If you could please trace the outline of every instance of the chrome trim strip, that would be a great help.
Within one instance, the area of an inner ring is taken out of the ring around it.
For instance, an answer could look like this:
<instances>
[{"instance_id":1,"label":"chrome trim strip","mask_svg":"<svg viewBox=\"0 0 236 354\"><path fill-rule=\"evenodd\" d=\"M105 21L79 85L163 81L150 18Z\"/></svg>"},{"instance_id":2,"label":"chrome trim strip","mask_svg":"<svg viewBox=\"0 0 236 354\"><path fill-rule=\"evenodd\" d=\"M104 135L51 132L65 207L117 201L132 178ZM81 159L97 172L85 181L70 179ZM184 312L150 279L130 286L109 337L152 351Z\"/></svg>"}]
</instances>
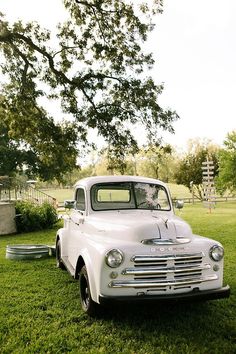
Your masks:
<instances>
[{"instance_id":1,"label":"chrome trim strip","mask_svg":"<svg viewBox=\"0 0 236 354\"><path fill-rule=\"evenodd\" d=\"M109 287L112 288L149 288L162 287L181 286L186 285L197 284L209 281L214 281L218 279L218 278L217 274L203 277L198 277L190 279L175 280L165 281L167 280L162 281L134 280L120 280L112 281L109 283Z\"/></svg>"},{"instance_id":2,"label":"chrome trim strip","mask_svg":"<svg viewBox=\"0 0 236 354\"><path fill-rule=\"evenodd\" d=\"M145 262L169 260L188 260L201 258L205 256L203 252L199 252L201 253L186 254L182 254L176 255L178 254L160 255L136 255L131 257L131 261L134 262Z\"/></svg>"},{"instance_id":3,"label":"chrome trim strip","mask_svg":"<svg viewBox=\"0 0 236 354\"><path fill-rule=\"evenodd\" d=\"M208 269L212 269L211 268L210 264L205 264L201 266L192 265L194 266L188 266L186 267L185 265L181 266L171 267L154 267L136 268L125 268L122 272L123 275L151 275L166 274L175 273L194 272Z\"/></svg>"},{"instance_id":4,"label":"chrome trim strip","mask_svg":"<svg viewBox=\"0 0 236 354\"><path fill-rule=\"evenodd\" d=\"M176 245L189 243L191 240L189 238L181 237L174 239L161 239L159 238L145 239L140 242L146 245Z\"/></svg>"}]
</instances>

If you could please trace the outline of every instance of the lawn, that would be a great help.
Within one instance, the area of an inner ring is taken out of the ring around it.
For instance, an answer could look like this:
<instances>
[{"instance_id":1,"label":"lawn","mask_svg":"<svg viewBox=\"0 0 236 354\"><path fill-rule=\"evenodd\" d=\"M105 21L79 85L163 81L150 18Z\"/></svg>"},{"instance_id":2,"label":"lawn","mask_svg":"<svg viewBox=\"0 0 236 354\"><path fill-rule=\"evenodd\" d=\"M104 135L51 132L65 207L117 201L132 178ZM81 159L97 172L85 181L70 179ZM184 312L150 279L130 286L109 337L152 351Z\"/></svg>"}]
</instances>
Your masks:
<instances>
[{"instance_id":1,"label":"lawn","mask_svg":"<svg viewBox=\"0 0 236 354\"><path fill-rule=\"evenodd\" d=\"M57 189L42 189L43 192L53 197L54 198L56 198L59 203L62 204L65 200L69 200L74 198L74 190L69 188L59 188Z\"/></svg>"},{"instance_id":2,"label":"lawn","mask_svg":"<svg viewBox=\"0 0 236 354\"><path fill-rule=\"evenodd\" d=\"M86 316L81 310L78 297L78 283L70 277L68 273L56 268L54 258L30 261L14 261L5 259L6 244L27 243L53 244L56 230L49 230L15 236L0 236L0 304L0 353L133 353L161 354L168 353L228 353L236 353L236 274L235 269L236 249L235 245L236 227L236 204L226 204L220 203L210 215L200 204L194 206L188 205L181 211L176 213L191 223L194 232L217 239L222 242L225 247L225 283L229 283L232 290L231 298L202 303L158 305L152 307L144 306L126 306L118 308L108 309L101 318L93 319Z\"/></svg>"}]
</instances>

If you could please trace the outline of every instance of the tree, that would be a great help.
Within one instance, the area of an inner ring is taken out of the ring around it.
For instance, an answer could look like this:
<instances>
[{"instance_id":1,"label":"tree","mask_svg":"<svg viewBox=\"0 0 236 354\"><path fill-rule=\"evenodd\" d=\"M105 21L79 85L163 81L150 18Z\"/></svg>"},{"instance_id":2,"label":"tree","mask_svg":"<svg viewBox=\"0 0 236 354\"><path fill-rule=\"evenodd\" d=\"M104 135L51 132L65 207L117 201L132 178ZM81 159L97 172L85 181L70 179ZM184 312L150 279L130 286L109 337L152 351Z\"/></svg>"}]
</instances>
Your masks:
<instances>
[{"instance_id":1,"label":"tree","mask_svg":"<svg viewBox=\"0 0 236 354\"><path fill-rule=\"evenodd\" d=\"M149 144L147 147L143 148L137 156L137 160L139 161L137 168L139 174L158 179L161 179L168 182L170 175L169 167L170 165L170 160L172 153L172 148L169 144L165 145L157 146Z\"/></svg>"},{"instance_id":2,"label":"tree","mask_svg":"<svg viewBox=\"0 0 236 354\"><path fill-rule=\"evenodd\" d=\"M21 146L20 142L15 140L11 138L9 125L5 117L5 112L0 105L0 176L8 176L12 177L15 173L22 170L24 166L26 166L29 162L33 163L33 156L31 151L28 151ZM2 102L2 97L0 97L0 103Z\"/></svg>"},{"instance_id":3,"label":"tree","mask_svg":"<svg viewBox=\"0 0 236 354\"><path fill-rule=\"evenodd\" d=\"M55 157L59 144L55 143L60 135L60 144L73 149L77 141L88 145L88 129L96 129L98 135L103 137L113 151L123 150L132 147L137 148L137 142L132 133L132 126L139 124L146 129L148 137L154 142L161 129L173 131L172 122L179 117L175 112L162 109L158 103L158 98L163 89L163 85L157 85L152 78L146 76L147 70L152 68L154 61L151 54L142 52L142 45L147 39L148 33L154 28L150 20L152 16L162 11L162 0L154 0L143 3L118 0L96 0L74 1L64 0L64 4L70 15L70 20L58 26L57 43L50 44L50 32L42 29L35 23L24 24L20 21L10 25L1 15L0 20L0 49L4 58L2 62L2 71L5 76L2 93L12 135L16 139L21 139L30 147L36 130L46 126L47 135L42 138L49 140L48 148L50 152L47 163L43 164L53 171L56 166L61 164L63 159L58 159L62 151ZM75 125L65 125L61 131L52 118L46 114L44 100L60 100L62 111ZM42 167L38 172L43 174L44 179L51 178L51 173L47 174ZM76 133L72 135L72 127ZM35 146L36 152L39 147Z\"/></svg>"},{"instance_id":4,"label":"tree","mask_svg":"<svg viewBox=\"0 0 236 354\"><path fill-rule=\"evenodd\" d=\"M225 148L220 150L219 155L219 175L217 179L217 188L222 192L226 191L228 188L231 192L236 190L236 131L232 131L232 132L228 134L226 139L224 143Z\"/></svg>"},{"instance_id":5,"label":"tree","mask_svg":"<svg viewBox=\"0 0 236 354\"><path fill-rule=\"evenodd\" d=\"M17 173L27 173L28 177L39 176L45 180L49 180L56 178L58 182L62 182L64 177L65 172L71 171L76 164L77 150L75 144L76 139L75 134L76 132L71 124L64 125L62 124L55 124L51 118L41 109L40 111L31 113L30 106L25 112L24 117L19 120L15 112L8 109L5 98L1 95L0 100L0 175L4 175L13 176ZM28 120L32 120L30 128L29 129Z\"/></svg>"},{"instance_id":6,"label":"tree","mask_svg":"<svg viewBox=\"0 0 236 354\"><path fill-rule=\"evenodd\" d=\"M17 169L23 168L22 167L22 166L30 156L28 156L27 152L21 149L19 149L19 144L11 140L11 139L8 134L8 129L6 125L5 125L3 121L0 121L0 175L3 176L7 176L7 175L11 177L13 173L17 171Z\"/></svg>"},{"instance_id":7,"label":"tree","mask_svg":"<svg viewBox=\"0 0 236 354\"><path fill-rule=\"evenodd\" d=\"M99 152L97 157L96 166L94 164L94 173L98 175L100 174L105 175L110 174L114 174L118 173L124 175L142 175L155 178L160 178L168 182L168 180L172 172L170 172L170 166L173 166L172 158L172 146L168 145L157 146L149 145L140 149L135 152L126 150L120 152L110 151L109 147L103 149Z\"/></svg>"},{"instance_id":8,"label":"tree","mask_svg":"<svg viewBox=\"0 0 236 354\"><path fill-rule=\"evenodd\" d=\"M110 148L110 146L103 148L99 151L97 151L96 156L96 158L94 154L90 155L91 163L93 167L92 175L111 175L118 173L123 175L127 173L128 153L127 151L119 149L114 149L114 147Z\"/></svg>"},{"instance_id":9,"label":"tree","mask_svg":"<svg viewBox=\"0 0 236 354\"><path fill-rule=\"evenodd\" d=\"M175 179L177 184L182 184L188 188L195 196L201 200L204 198L203 192L202 179L202 164L208 158L214 162L214 176L217 176L218 172L218 152L219 148L208 141L191 140L189 144L189 148L186 154L179 162L175 175Z\"/></svg>"}]
</instances>

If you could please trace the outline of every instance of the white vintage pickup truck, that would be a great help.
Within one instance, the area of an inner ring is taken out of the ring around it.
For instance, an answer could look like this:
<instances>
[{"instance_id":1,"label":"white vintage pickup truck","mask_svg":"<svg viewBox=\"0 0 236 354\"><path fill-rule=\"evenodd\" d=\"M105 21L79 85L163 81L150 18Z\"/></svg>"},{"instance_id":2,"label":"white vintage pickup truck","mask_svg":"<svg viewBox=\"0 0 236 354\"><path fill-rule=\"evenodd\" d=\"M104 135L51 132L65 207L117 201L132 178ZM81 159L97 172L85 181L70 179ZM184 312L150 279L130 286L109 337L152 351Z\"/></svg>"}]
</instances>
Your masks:
<instances>
[{"instance_id":1,"label":"white vintage pickup truck","mask_svg":"<svg viewBox=\"0 0 236 354\"><path fill-rule=\"evenodd\" d=\"M189 225L174 213L169 191L163 182L150 178L127 176L100 176L82 179L76 183L74 200L66 201L64 206L72 210L64 217L64 227L58 230L56 238L56 249L57 267L66 268L74 278L79 279L81 304L84 311L91 315L95 315L100 306L113 301L156 301L199 298L206 299L214 299L228 297L230 293L230 286L223 287L223 261L224 251L222 246L219 242L193 234Z\"/></svg>"}]
</instances>

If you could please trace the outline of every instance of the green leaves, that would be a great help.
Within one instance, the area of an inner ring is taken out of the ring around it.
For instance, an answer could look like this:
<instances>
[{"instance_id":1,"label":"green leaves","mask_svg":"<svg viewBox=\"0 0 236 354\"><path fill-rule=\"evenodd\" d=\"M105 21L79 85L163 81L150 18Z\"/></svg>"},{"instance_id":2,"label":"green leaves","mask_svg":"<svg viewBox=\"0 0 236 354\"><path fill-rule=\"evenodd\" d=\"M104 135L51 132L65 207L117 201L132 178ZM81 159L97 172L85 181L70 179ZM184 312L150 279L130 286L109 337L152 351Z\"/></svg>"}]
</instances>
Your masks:
<instances>
[{"instance_id":1,"label":"green leaves","mask_svg":"<svg viewBox=\"0 0 236 354\"><path fill-rule=\"evenodd\" d=\"M203 193L202 182L203 178L202 171L202 163L207 160L207 158L214 162L214 177L218 175L218 167L219 169L218 160L218 152L219 148L213 145L208 142L202 143L197 140L192 142L192 146L190 146L189 151L185 155L180 161L175 174L175 177L177 184L183 184L191 190L194 185L194 190L191 192L197 192L195 196L201 200L203 197Z\"/></svg>"},{"instance_id":2,"label":"green leaves","mask_svg":"<svg viewBox=\"0 0 236 354\"><path fill-rule=\"evenodd\" d=\"M16 201L16 213L18 216L16 219L17 232L19 233L47 229L51 228L57 223L58 219L57 212L55 208L49 203L45 202L41 205L36 205L32 202L26 201Z\"/></svg>"},{"instance_id":3,"label":"green leaves","mask_svg":"<svg viewBox=\"0 0 236 354\"><path fill-rule=\"evenodd\" d=\"M70 12L70 19L58 26L57 39L51 40L49 31L42 29L35 23L23 24L20 20L11 26L6 20L0 18L0 50L3 54L2 71L6 75L2 93L8 103L10 133L19 137L21 131L21 141L32 146L35 152L42 153L42 147L38 152L39 144L35 144L35 136L41 141L43 126L53 126L58 131L58 126L46 112L52 98L60 102L63 113L71 123L70 128L61 127L61 135L65 139L67 135L66 130L73 127L76 133L63 143L75 156L74 149L78 143L89 144L87 133L88 129L96 129L99 135L111 146L121 151L138 145L132 133L132 126L141 125L154 144L159 138L163 129L173 131L172 124L178 117L175 112L162 109L157 102L164 87L155 83L151 76L147 76L147 71L152 68L154 61L151 53L144 53L142 47L153 27L151 20L153 14L161 12L163 2L157 0L135 3L118 0L102 0L72 1L64 0L65 7ZM57 147L56 136L51 128L44 135L43 141L50 140ZM60 148L49 158L61 165L61 160L56 153ZM43 174L43 178L49 178L49 174ZM40 161L45 160L41 156Z\"/></svg>"},{"instance_id":4,"label":"green leaves","mask_svg":"<svg viewBox=\"0 0 236 354\"><path fill-rule=\"evenodd\" d=\"M220 150L219 157L219 176L217 180L217 184L219 189L222 191L229 190L232 192L236 190L236 131L231 131L233 132L229 133L224 143L225 148Z\"/></svg>"},{"instance_id":5,"label":"green leaves","mask_svg":"<svg viewBox=\"0 0 236 354\"><path fill-rule=\"evenodd\" d=\"M77 150L74 143L77 139L77 128L74 124L63 122L56 124L51 117L47 116L46 112L42 110L36 105L36 106L29 100L24 100L18 97L8 101L3 97L1 97L0 104L0 175L12 175L23 170L30 176L39 176L44 180L51 180L55 178L60 182L63 181L64 174L73 170L74 166L76 166Z\"/></svg>"}]
</instances>

